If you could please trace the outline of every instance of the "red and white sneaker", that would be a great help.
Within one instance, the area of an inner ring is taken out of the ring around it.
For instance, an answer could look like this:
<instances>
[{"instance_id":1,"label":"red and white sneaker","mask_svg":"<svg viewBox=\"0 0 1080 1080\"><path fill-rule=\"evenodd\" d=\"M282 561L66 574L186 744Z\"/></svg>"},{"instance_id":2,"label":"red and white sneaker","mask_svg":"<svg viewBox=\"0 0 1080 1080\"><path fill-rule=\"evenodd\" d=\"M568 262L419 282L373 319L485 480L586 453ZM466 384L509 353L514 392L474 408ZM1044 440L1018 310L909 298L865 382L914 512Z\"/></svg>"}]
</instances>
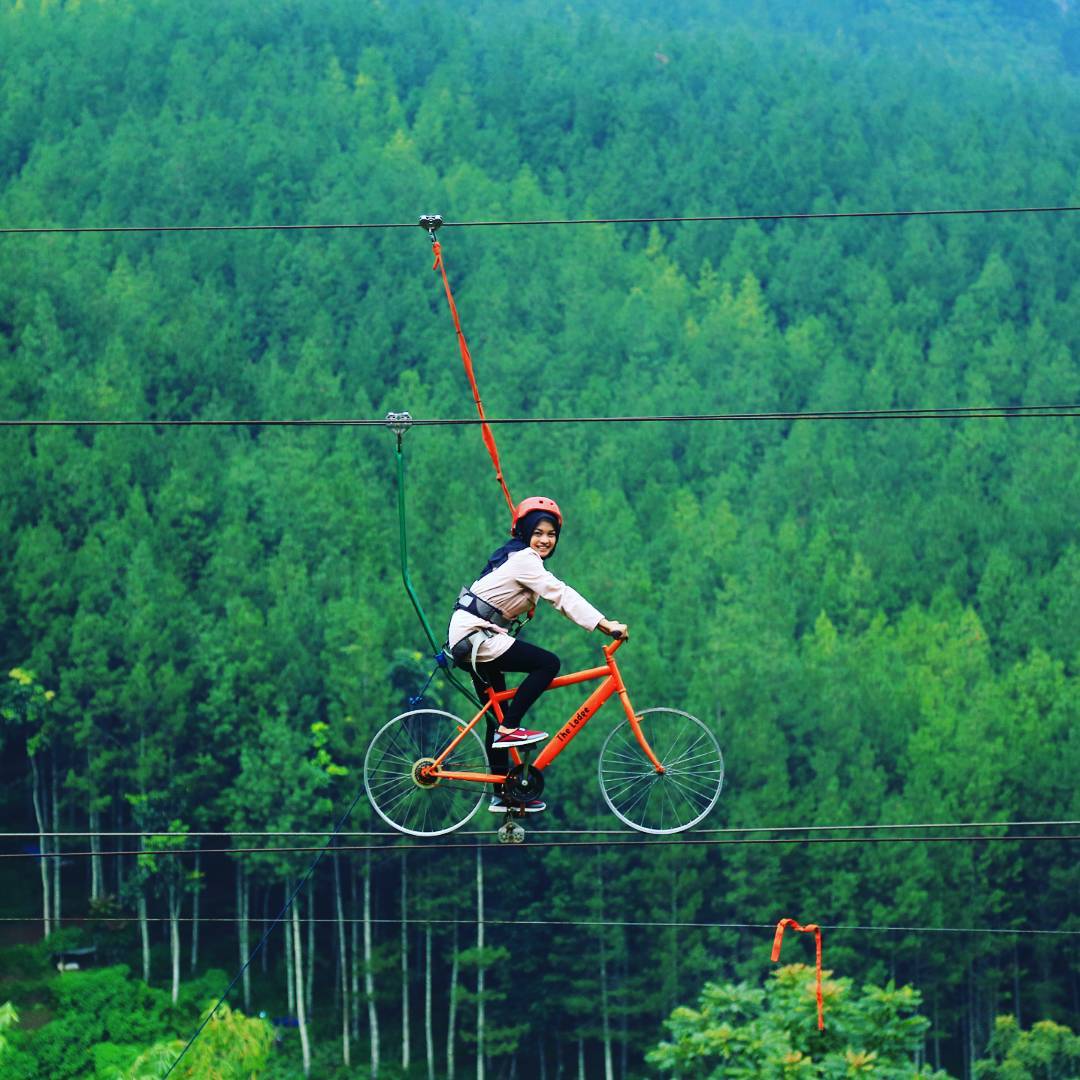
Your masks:
<instances>
[{"instance_id":1,"label":"red and white sneaker","mask_svg":"<svg viewBox=\"0 0 1080 1080\"><path fill-rule=\"evenodd\" d=\"M507 749L513 747L520 747L540 742L549 737L547 732L530 730L520 727L507 732L499 730L496 733L492 743L492 748L499 749Z\"/></svg>"}]
</instances>

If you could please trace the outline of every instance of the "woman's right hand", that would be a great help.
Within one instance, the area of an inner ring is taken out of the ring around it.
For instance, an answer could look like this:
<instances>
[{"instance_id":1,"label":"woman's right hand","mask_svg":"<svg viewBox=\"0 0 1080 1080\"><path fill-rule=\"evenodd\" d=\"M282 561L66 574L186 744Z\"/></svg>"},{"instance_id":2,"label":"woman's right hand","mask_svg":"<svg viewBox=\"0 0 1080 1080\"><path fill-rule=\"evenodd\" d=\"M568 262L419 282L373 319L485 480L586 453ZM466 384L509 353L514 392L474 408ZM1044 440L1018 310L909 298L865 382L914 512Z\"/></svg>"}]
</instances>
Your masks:
<instances>
[{"instance_id":1,"label":"woman's right hand","mask_svg":"<svg viewBox=\"0 0 1080 1080\"><path fill-rule=\"evenodd\" d=\"M627 625L613 620L603 619L597 624L597 628L603 632L614 638L628 639L629 633Z\"/></svg>"}]
</instances>

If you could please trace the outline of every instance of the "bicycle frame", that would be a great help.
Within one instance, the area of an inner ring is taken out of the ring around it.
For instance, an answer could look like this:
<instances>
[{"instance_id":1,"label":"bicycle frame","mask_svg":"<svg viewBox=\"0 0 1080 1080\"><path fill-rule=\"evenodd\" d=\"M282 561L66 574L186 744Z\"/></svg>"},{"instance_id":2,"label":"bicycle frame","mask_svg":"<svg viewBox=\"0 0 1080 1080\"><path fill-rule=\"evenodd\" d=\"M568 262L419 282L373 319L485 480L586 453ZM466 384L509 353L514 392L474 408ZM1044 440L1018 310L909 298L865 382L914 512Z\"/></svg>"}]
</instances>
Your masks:
<instances>
[{"instance_id":1,"label":"bicycle frame","mask_svg":"<svg viewBox=\"0 0 1080 1080\"><path fill-rule=\"evenodd\" d=\"M638 718L634 712L614 655L626 639L617 639L602 649L607 664L554 678L548 689L552 689L600 679L604 680L558 731L530 767L542 771L566 748L591 718L611 696L618 694L636 740L658 774L665 771L645 738ZM502 783L507 779L505 775L444 770L441 765L491 708L498 719L502 720L501 704L511 699L517 694L517 688L499 692L488 691L488 702L459 732L455 738L424 771L427 775L441 779L487 783ZM515 748L509 752L516 765L521 763L520 755Z\"/></svg>"}]
</instances>

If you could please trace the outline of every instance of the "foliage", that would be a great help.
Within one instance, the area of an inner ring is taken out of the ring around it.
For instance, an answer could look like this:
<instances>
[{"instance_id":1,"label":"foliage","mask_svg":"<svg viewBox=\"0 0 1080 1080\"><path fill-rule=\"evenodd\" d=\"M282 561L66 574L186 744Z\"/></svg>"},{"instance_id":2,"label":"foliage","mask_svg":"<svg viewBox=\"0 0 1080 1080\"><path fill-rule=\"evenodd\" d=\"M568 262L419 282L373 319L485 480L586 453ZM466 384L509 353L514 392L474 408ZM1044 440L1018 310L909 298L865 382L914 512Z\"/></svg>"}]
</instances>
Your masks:
<instances>
[{"instance_id":1,"label":"foliage","mask_svg":"<svg viewBox=\"0 0 1080 1080\"><path fill-rule=\"evenodd\" d=\"M174 1076L212 1080L246 1080L261 1073L267 1062L273 1040L272 1029L266 1021L247 1017L223 1004L208 1022L200 1037L187 1052L173 1071ZM156 1043L143 1052L116 1080L159 1080L177 1060L185 1044L182 1040ZM199 1021L205 1020L210 1010L209 1006Z\"/></svg>"},{"instance_id":2,"label":"foliage","mask_svg":"<svg viewBox=\"0 0 1080 1080\"><path fill-rule=\"evenodd\" d=\"M8 682L0 685L0 734L2 740L5 726L29 723L41 723L49 704L55 697L55 691L49 690L40 684L33 672L17 666L8 672ZM32 738L30 749L31 754L40 742L40 738Z\"/></svg>"},{"instance_id":3,"label":"foliage","mask_svg":"<svg viewBox=\"0 0 1080 1080\"><path fill-rule=\"evenodd\" d=\"M174 1015L167 995L131 978L128 967L119 965L111 968L67 973L51 984L57 1011L62 1017L85 1013L100 1027L105 1039L119 1043L140 1043L172 1024Z\"/></svg>"},{"instance_id":4,"label":"foliage","mask_svg":"<svg viewBox=\"0 0 1080 1080\"><path fill-rule=\"evenodd\" d=\"M1049 0L840 0L836 3L477 0L415 4L7 3L0 14L0 219L10 225L405 222L437 209L451 221L1075 205L1080 162L1080 14ZM683 707L716 728L730 775L709 827L1077 819L1080 758L1080 473L1075 416L1019 419L525 425L497 428L511 490L556 494L568 521L551 568L635 633L621 657L635 705ZM138 904L153 918L191 912L197 884L204 915L231 916L232 866L207 857L202 883L172 850L199 832L308 831L317 840L356 794L369 736L421 689L433 665L400 582L393 435L379 428L168 426L0 428L0 681L0 814L26 832L35 795L55 797L58 828L169 832L134 858L105 853L115 918L107 954L131 961ZM444 253L490 415L533 417L778 413L1080 401L1080 216L1045 214L443 230ZM396 229L4 236L0 245L0 419L297 419L467 416L473 408L424 234ZM540 848L491 878L488 917L557 924L514 939L511 968L489 967L487 1015L511 1045L541 1035L553 1056L620 1041L632 1071L663 1017L710 975L726 986L757 979L761 962L746 926L785 916L861 926L1074 930L1080 868L1063 842L627 847L614 852ZM835 964L864 981L918 984L936 1020L927 1045L960 1073L1002 1009L1076 1025L1075 993L1051 935L925 935L914 930L831 941ZM506 530L505 513L475 429L413 428L404 438L411 576L436 627ZM602 713L550 771L547 828L611 828L596 789L595 754L610 720ZM127 1020L107 994L88 1023L128 1048L176 1035L156 989ZM257 914L270 914L311 853L271 850L238 857ZM12 1036L6 1059L42 1051L59 1070L88 1066L64 1017ZM543 609L524 634L558 652L567 671L595 663L595 641ZM425 851L428 901L468 920L471 889L455 860ZM397 929L375 923L378 1015L398 1026ZM315 923L317 1040L329 1039L337 928ZM281 1013L283 955L277 935L255 991ZM446 999L455 931L435 923L434 997ZM374 859L375 917L400 917L394 872ZM536 726L558 725L576 699L564 689L537 703ZM63 916L89 909L83 878L64 870ZM548 1002L542 1022L518 1010L517 975ZM455 713L469 708L437 674L428 701ZM338 897L320 873L309 904L325 920ZM30 881L7 861L0 895ZM460 1027L477 970L463 967ZM362 801L349 828L375 827Z\"/></svg>"},{"instance_id":5,"label":"foliage","mask_svg":"<svg viewBox=\"0 0 1080 1080\"><path fill-rule=\"evenodd\" d=\"M1049 1021L1036 1022L1029 1030L1022 1030L1013 1016L998 1016L988 1048L989 1058L975 1062L974 1073L977 1080L1049 1080L1080 1075L1080 1038L1066 1026Z\"/></svg>"},{"instance_id":6,"label":"foliage","mask_svg":"<svg viewBox=\"0 0 1080 1080\"><path fill-rule=\"evenodd\" d=\"M167 995L129 978L128 968L121 966L90 971L65 973L47 983L56 1017L33 1032L19 1032L13 1045L18 1052L16 1061L4 1060L0 1075L5 1080L16 1077L33 1063L28 1075L55 1077L59 1080L83 1076L94 1067L95 1047L104 1043L141 1044L172 1028L176 1020Z\"/></svg>"},{"instance_id":7,"label":"foliage","mask_svg":"<svg viewBox=\"0 0 1080 1080\"><path fill-rule=\"evenodd\" d=\"M489 1008L511 998L514 974L511 951L505 946L463 949L457 956L463 972L485 971L486 987L482 996L489 1017L484 1026L485 1053L493 1059L513 1056L530 1027L513 1009L500 1013ZM475 1012L470 1021L462 1028L462 1039L467 1044L476 1044ZM479 1004L481 997L479 993L463 990L460 996L466 1010Z\"/></svg>"},{"instance_id":8,"label":"foliage","mask_svg":"<svg viewBox=\"0 0 1080 1080\"><path fill-rule=\"evenodd\" d=\"M8 1029L14 1028L18 1024L19 1016L18 1011L12 1003L9 1001L0 1006L0 1055L2 1055L8 1046L8 1040L4 1032Z\"/></svg>"},{"instance_id":9,"label":"foliage","mask_svg":"<svg viewBox=\"0 0 1080 1080\"><path fill-rule=\"evenodd\" d=\"M40 980L49 974L52 943L45 941L39 941L31 944L10 946L0 951L0 958L5 976L9 978L19 978Z\"/></svg>"},{"instance_id":10,"label":"foliage","mask_svg":"<svg viewBox=\"0 0 1080 1080\"><path fill-rule=\"evenodd\" d=\"M850 979L831 979L832 972L822 972L827 1027L821 1032L816 1026L815 970L797 963L776 969L763 990L745 984L705 984L697 1009L678 1007L665 1024L672 1036L647 1055L649 1061L663 1071L686 1077L888 1076L893 1078L946 1077L919 1067L914 1062L929 1022L917 1013L921 998L915 988L866 985L856 994Z\"/></svg>"},{"instance_id":11,"label":"foliage","mask_svg":"<svg viewBox=\"0 0 1080 1080\"><path fill-rule=\"evenodd\" d=\"M94 1076L104 1080L143 1080L162 1075L177 1057L185 1041L174 1038L177 1029L193 1028L210 1010L205 1004L205 985L221 986L223 972L208 971L203 979L187 988L180 1008L173 1009L166 994L131 978L127 967L121 966L66 974L50 983L56 1017L33 1033L19 1032L10 1046L0 1047L0 1079L11 1080L24 1076L75 1077ZM251 1019L223 1004L179 1067L178 1075L194 1077L247 1078L264 1067L272 1041L271 1025L260 1019ZM0 1027L13 1026L18 1017L10 1003L0 1010ZM202 1004L193 1008L193 996L203 990Z\"/></svg>"}]
</instances>

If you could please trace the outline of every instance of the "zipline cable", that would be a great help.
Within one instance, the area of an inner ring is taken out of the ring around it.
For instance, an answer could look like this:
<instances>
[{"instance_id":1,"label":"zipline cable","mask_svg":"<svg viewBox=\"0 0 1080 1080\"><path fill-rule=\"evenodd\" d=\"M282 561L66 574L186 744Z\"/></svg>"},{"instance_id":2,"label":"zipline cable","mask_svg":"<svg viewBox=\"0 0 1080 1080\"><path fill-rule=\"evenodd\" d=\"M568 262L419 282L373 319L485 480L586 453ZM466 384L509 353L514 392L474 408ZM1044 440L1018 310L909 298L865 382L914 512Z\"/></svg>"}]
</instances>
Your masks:
<instances>
[{"instance_id":1,"label":"zipline cable","mask_svg":"<svg viewBox=\"0 0 1080 1080\"><path fill-rule=\"evenodd\" d=\"M908 210L813 212L789 212L750 214L686 215L560 219L444 221L441 227L458 228L658 224L834 220L1025 214L1060 214L1080 211L1080 206L1047 206L924 209ZM417 222L338 222L332 223L204 225L84 226L0 226L0 235L37 235L268 232L389 230L415 228Z\"/></svg>"},{"instance_id":2,"label":"zipline cable","mask_svg":"<svg viewBox=\"0 0 1080 1080\"><path fill-rule=\"evenodd\" d=\"M419 418L410 416L409 427L440 427L490 425L519 425L758 422L914 420L1080 418L1080 402L1063 404L1033 405L1009 405L797 411L751 412L703 414L649 414L616 416ZM386 419L363 418L289 419L157 419L0 419L0 428L100 427L335 427L386 428L392 424Z\"/></svg>"},{"instance_id":3,"label":"zipline cable","mask_svg":"<svg viewBox=\"0 0 1080 1080\"><path fill-rule=\"evenodd\" d=\"M695 836L684 836L677 840L641 839L579 841L535 840L526 845L511 845L515 851L530 848L616 848L636 846L740 846L829 844L944 843L1080 841L1079 834L1029 834L1013 836L975 835L945 837L913 836L782 837L734 839L699 838ZM327 849L329 842L322 846L241 847L146 849L103 851L82 850L71 852L0 852L0 860L132 856L148 856L283 854L322 852ZM350 852L464 850L493 847L492 841L482 842L397 843L354 845L338 845L335 850L345 854ZM509 845L497 845L496 849L508 849Z\"/></svg>"},{"instance_id":4,"label":"zipline cable","mask_svg":"<svg viewBox=\"0 0 1080 1080\"><path fill-rule=\"evenodd\" d=\"M747 923L703 921L500 919L484 917L485 925L541 927L691 929L774 929L774 923ZM878 926L856 924L820 924L823 930L837 931L974 934L1048 936L1080 936L1080 930L1066 929L979 927ZM393 918L319 917L303 916L296 919L300 924L362 925L366 922L375 925L459 926L476 924L476 918ZM171 923L186 924L236 924L238 916L169 917L157 916L100 917L88 915L51 917L52 922L120 924L128 925L138 921L159 924ZM27 917L1 916L0 923L23 924L41 922L41 915ZM249 916L249 921L256 923L266 922L263 918Z\"/></svg>"},{"instance_id":5,"label":"zipline cable","mask_svg":"<svg viewBox=\"0 0 1080 1080\"><path fill-rule=\"evenodd\" d=\"M1011 821L941 822L774 826L770 825L704 828L694 829L695 835L710 834L741 834L765 832L826 832L916 829L1022 828L1080 827L1080 820L1029 820ZM203 838L229 836L274 837L301 837L324 836L328 832L324 830L226 830L192 832L112 831L0 832L0 839L73 838L121 838L140 837ZM626 829L530 829L530 835L564 836L603 835L626 835ZM395 838L401 834L384 830L378 831L344 830L337 834L340 838L359 837ZM457 836L489 836L489 830L461 830Z\"/></svg>"}]
</instances>

